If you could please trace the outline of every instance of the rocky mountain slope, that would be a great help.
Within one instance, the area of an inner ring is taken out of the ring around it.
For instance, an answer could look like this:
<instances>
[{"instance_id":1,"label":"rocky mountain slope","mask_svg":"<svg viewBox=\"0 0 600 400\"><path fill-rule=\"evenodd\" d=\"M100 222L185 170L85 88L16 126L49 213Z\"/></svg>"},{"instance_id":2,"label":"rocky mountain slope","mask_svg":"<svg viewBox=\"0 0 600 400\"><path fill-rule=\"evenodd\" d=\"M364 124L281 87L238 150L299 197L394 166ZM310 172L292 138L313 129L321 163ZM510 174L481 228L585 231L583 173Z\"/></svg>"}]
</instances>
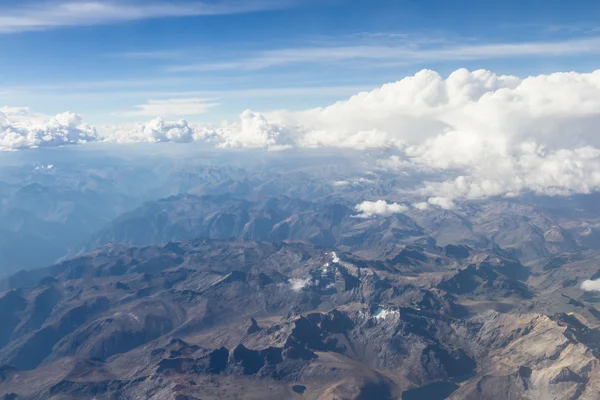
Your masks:
<instances>
[{"instance_id":1,"label":"rocky mountain slope","mask_svg":"<svg viewBox=\"0 0 600 400\"><path fill-rule=\"evenodd\" d=\"M219 398L270 399L417 399L493 399L596 398L600 376L598 368L598 312L594 305L595 299L578 290L578 283L594 274L575 260L546 271L527 267L501 249L489 250L463 246L406 246L378 260L298 242L223 241L206 239L137 247L117 243L43 269L19 273L2 282L6 290L0 294L0 395L7 399L215 399ZM557 289L557 271L576 283Z\"/></svg>"}]
</instances>

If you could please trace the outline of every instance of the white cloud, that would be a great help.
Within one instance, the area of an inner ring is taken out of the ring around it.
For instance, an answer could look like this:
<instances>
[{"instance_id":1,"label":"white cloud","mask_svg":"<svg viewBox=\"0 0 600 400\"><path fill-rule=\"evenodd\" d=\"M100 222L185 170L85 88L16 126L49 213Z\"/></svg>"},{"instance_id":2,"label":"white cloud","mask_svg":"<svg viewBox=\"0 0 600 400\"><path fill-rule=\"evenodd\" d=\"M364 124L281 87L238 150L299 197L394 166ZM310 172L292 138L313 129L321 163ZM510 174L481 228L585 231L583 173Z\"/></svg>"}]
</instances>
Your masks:
<instances>
[{"instance_id":1,"label":"white cloud","mask_svg":"<svg viewBox=\"0 0 600 400\"><path fill-rule=\"evenodd\" d=\"M591 192L600 188L599 134L600 118L600 70L592 73L559 73L524 78L498 76L488 71L458 70L445 79L431 71L422 71L413 76L369 92L361 93L348 100L323 108L294 113L280 112L268 115L274 122L299 127L296 143L300 146L320 145L361 149L372 147L397 148L402 155L379 161L380 167L398 170L407 168L454 173L452 180L427 182L416 194L431 198L430 204L450 209L455 207L455 201L517 194L527 191L550 195ZM375 133L367 138L361 134L368 129Z\"/></svg>"},{"instance_id":2,"label":"white cloud","mask_svg":"<svg viewBox=\"0 0 600 400\"><path fill-rule=\"evenodd\" d=\"M418 144L444 133L453 125L455 113L471 117L468 107L473 103L477 103L484 95L506 88L518 87L519 79L514 77L499 77L487 71L479 71L471 72L462 69L454 73L446 80L433 71L425 70L394 83L387 84L373 91L359 93L348 100L336 103L328 107L309 110L302 112L280 112L267 115L276 122L284 123L290 126L302 126L310 129L298 140L303 146L313 145L358 148L371 148L394 147L403 149L408 146Z\"/></svg>"},{"instance_id":3,"label":"white cloud","mask_svg":"<svg viewBox=\"0 0 600 400\"><path fill-rule=\"evenodd\" d=\"M388 203L383 200L379 200L374 202L369 201L365 201L355 207L356 211L361 213L356 217L366 218L378 215L386 217L399 213L404 213L408 211L408 207L397 203Z\"/></svg>"},{"instance_id":4,"label":"white cloud","mask_svg":"<svg viewBox=\"0 0 600 400\"><path fill-rule=\"evenodd\" d=\"M128 124L115 126L101 126L96 128L84 123L80 115L69 112L59 114L53 117L34 113L23 107L1 107L0 112L0 150L14 150L38 147L48 147L99 141L119 143L160 142L174 142L185 143L189 142L215 139L217 134L213 128L192 126L186 120L174 121L166 121L161 118L157 118L145 123Z\"/></svg>"},{"instance_id":5,"label":"white cloud","mask_svg":"<svg viewBox=\"0 0 600 400\"><path fill-rule=\"evenodd\" d=\"M445 197L432 197L428 199L428 204L439 207L445 210L452 210L457 208L455 203L450 199Z\"/></svg>"},{"instance_id":6,"label":"white cloud","mask_svg":"<svg viewBox=\"0 0 600 400\"><path fill-rule=\"evenodd\" d=\"M414 164L409 161L406 157L402 159L399 155L394 155L387 159L377 161L377 165L383 168L383 169L400 171L412 168L414 168Z\"/></svg>"},{"instance_id":7,"label":"white cloud","mask_svg":"<svg viewBox=\"0 0 600 400\"><path fill-rule=\"evenodd\" d=\"M596 280L585 280L581 285L581 289L584 291L600 291L600 279Z\"/></svg>"},{"instance_id":8,"label":"white cloud","mask_svg":"<svg viewBox=\"0 0 600 400\"><path fill-rule=\"evenodd\" d=\"M478 199L496 196L515 196L523 192L532 191L539 194L556 195L566 195L572 193L588 193L600 189L600 150L591 146L587 146L574 149L560 149L552 151L547 151L540 148L529 148L525 147L511 154L503 155L490 155L489 160L476 160L465 166L465 171L455 179L443 182L429 182L419 191L425 195L434 195L441 196L451 199Z\"/></svg>"},{"instance_id":9,"label":"white cloud","mask_svg":"<svg viewBox=\"0 0 600 400\"><path fill-rule=\"evenodd\" d=\"M182 99L149 100L144 104L138 105L136 106L137 110L129 111L125 111L114 113L117 115L129 117L135 117L139 116L144 117L160 117L183 116L189 116L202 114L206 113L209 109L218 105L218 103L209 102L209 100L197 98L180 98Z\"/></svg>"},{"instance_id":10,"label":"white cloud","mask_svg":"<svg viewBox=\"0 0 600 400\"><path fill-rule=\"evenodd\" d=\"M219 141L218 147L225 148L269 148L275 150L279 150L287 148L294 144L293 136L295 132L284 125L270 123L263 114L246 110L240 116L240 120L236 123L224 125L216 131Z\"/></svg>"},{"instance_id":11,"label":"white cloud","mask_svg":"<svg viewBox=\"0 0 600 400\"><path fill-rule=\"evenodd\" d=\"M161 118L157 118L146 123L108 127L104 127L101 132L103 141L121 143L132 143L147 142L151 143L164 142L171 142L184 143L208 139L215 133L209 129L203 129L189 125L187 121L183 120L177 121L166 121Z\"/></svg>"},{"instance_id":12,"label":"white cloud","mask_svg":"<svg viewBox=\"0 0 600 400\"><path fill-rule=\"evenodd\" d=\"M285 7L290 1L253 0L213 1L178 1L152 0L148 1L130 0L86 0L82 1L70 0L60 1L38 1L20 5L10 5L0 6L0 33L10 33L70 26L97 25L153 18L232 14L252 12Z\"/></svg>"},{"instance_id":13,"label":"white cloud","mask_svg":"<svg viewBox=\"0 0 600 400\"><path fill-rule=\"evenodd\" d=\"M4 107L0 107L0 113L4 114L5 117L22 117L30 115L30 111L29 108L25 107L14 107L2 106Z\"/></svg>"},{"instance_id":14,"label":"white cloud","mask_svg":"<svg viewBox=\"0 0 600 400\"><path fill-rule=\"evenodd\" d=\"M26 148L57 146L83 143L97 139L96 129L84 123L79 115L67 112L51 117L43 118L37 115L26 118L30 112L24 108L13 108L3 107L0 113L0 150L14 150Z\"/></svg>"}]
</instances>

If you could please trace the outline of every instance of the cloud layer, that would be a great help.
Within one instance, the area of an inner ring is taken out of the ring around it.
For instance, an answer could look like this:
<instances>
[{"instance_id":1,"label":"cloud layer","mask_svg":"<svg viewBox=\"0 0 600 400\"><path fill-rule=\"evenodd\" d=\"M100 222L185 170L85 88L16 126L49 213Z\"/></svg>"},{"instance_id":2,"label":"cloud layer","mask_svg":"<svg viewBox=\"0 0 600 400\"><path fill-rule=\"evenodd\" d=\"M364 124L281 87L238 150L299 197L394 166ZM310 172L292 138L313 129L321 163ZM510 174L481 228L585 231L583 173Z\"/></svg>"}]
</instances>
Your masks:
<instances>
[{"instance_id":1,"label":"cloud layer","mask_svg":"<svg viewBox=\"0 0 600 400\"><path fill-rule=\"evenodd\" d=\"M531 191L539 194L562 195L572 193L588 193L600 189L600 70L590 73L559 73L522 78L498 75L486 70L471 71L460 69L445 78L428 70L325 107L296 112L282 111L263 113L248 110L241 114L238 121L217 126L193 126L184 121L172 122L157 119L148 123L95 129L84 124L78 115L67 113L41 121L28 115L25 108L0 108L0 146L5 149L80 143L93 140L117 142L175 142L208 141L221 148L260 148L271 149L334 147L360 151L371 149L392 149L397 155L378 161L378 168L405 173L427 171L432 177L439 171L453 178L426 182L411 193L425 200L418 206L423 209L428 205L453 210L461 201L499 196L512 196ZM149 103L140 109L144 112L157 104ZM168 105L178 108L177 101L170 100Z\"/></svg>"}]
</instances>

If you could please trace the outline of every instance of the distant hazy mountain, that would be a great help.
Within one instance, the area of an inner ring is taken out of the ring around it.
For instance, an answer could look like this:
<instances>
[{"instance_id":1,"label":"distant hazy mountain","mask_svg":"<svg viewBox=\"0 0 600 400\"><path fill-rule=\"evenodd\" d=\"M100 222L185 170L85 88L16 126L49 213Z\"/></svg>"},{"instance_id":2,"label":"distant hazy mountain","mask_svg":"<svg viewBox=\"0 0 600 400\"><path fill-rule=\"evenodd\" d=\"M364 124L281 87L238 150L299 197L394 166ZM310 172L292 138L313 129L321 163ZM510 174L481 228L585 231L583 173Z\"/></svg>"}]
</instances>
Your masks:
<instances>
[{"instance_id":1,"label":"distant hazy mountain","mask_svg":"<svg viewBox=\"0 0 600 400\"><path fill-rule=\"evenodd\" d=\"M142 245L194 238L227 239L235 238L273 242L300 241L328 248L354 249L375 254L385 254L391 251L402 241L428 243L423 230L409 218L400 214L381 219L369 219L357 218L357 213L350 205L335 203L315 203L283 196L268 198L254 202L238 199L233 196L208 196L178 195L154 202L149 202L117 218L96 234L86 248L91 249L113 242L118 242Z\"/></svg>"},{"instance_id":2,"label":"distant hazy mountain","mask_svg":"<svg viewBox=\"0 0 600 400\"><path fill-rule=\"evenodd\" d=\"M186 194L149 202L115 219L94 235L84 248L88 250L113 242L143 245L193 238L227 239L234 238L279 242L286 240L302 241L325 247L357 252L366 257L384 256L395 250L399 244L414 243L423 246L434 243L439 245L460 244L483 248L499 247L509 251L522 262L545 262L555 254L587 248L598 248L592 239L598 234L592 219L585 215L565 218L553 210L531 204L506 201L490 201L461 211L443 210L435 207L424 211L412 210L405 214L396 214L384 217L359 218L353 204L348 202L332 202L328 198L320 201L308 201L285 196L267 197L257 200L240 199L238 195L198 196Z\"/></svg>"},{"instance_id":3,"label":"distant hazy mountain","mask_svg":"<svg viewBox=\"0 0 600 400\"><path fill-rule=\"evenodd\" d=\"M119 215L132 210L146 202L180 194L222 196L232 196L250 201L256 201L268 196L286 196L297 199L311 199L344 198L351 203L353 198L358 200L365 189L371 190L372 183L343 187L332 186L332 181L341 175L342 170L348 173L353 170L343 158L313 157L312 162L320 167L302 164L292 156L283 163L276 157L265 161L265 165L254 166L240 158L240 166L233 160L227 159L223 162L223 155L207 155L208 161L194 158L171 158L162 156L123 158L92 154L59 153L40 153L37 157L47 162L26 162L27 157L18 165L0 167L0 276L21 269L28 269L50 264L59 258L78 250L98 231ZM194 229L188 231L172 237L194 237ZM383 184L379 183L375 193L382 193ZM23 249L36 249L32 253ZM134 236L128 238L137 241Z\"/></svg>"}]
</instances>

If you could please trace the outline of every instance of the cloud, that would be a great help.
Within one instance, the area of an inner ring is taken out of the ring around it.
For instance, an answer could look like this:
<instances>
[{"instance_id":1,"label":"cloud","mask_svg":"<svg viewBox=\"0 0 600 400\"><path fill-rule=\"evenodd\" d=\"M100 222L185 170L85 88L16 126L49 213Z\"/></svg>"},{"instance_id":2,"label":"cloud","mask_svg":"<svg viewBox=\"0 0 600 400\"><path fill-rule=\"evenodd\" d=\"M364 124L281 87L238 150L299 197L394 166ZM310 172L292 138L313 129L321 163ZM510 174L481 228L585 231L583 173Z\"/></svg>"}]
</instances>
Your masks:
<instances>
[{"instance_id":1,"label":"cloud","mask_svg":"<svg viewBox=\"0 0 600 400\"><path fill-rule=\"evenodd\" d=\"M589 193L600 189L600 149L588 146L572 149L561 149L553 151L546 151L541 148L517 151L513 154L492 156L489 161L480 160L472 162L465 167L466 171L453 180L441 182L429 182L419 191L426 195L431 194L441 195L453 199L480 199L497 196L515 196L527 191L549 195L567 195L573 193Z\"/></svg>"},{"instance_id":2,"label":"cloud","mask_svg":"<svg viewBox=\"0 0 600 400\"><path fill-rule=\"evenodd\" d=\"M427 202L417 202L419 203L414 203L413 206L416 209L421 211L425 211L429 209L430 208L430 204Z\"/></svg>"},{"instance_id":3,"label":"cloud","mask_svg":"<svg viewBox=\"0 0 600 400\"><path fill-rule=\"evenodd\" d=\"M522 78L496 75L489 71L468 71L463 69L455 72L445 79L435 72L424 70L415 75L368 92L364 92L328 107L298 112L277 112L266 115L271 123L297 127L295 145L302 147L330 146L363 149L380 147L396 149L401 155L379 161L379 166L392 171L406 169L445 173L437 176L455 175L452 179L426 182L413 194L431 198L430 204L449 209L454 208L456 201L478 199L496 196L512 196L530 191L538 194L561 195L572 193L587 193L600 189L600 136L597 131L600 121L600 71L589 73L559 73ZM373 134L364 135L367 130Z\"/></svg>"},{"instance_id":4,"label":"cloud","mask_svg":"<svg viewBox=\"0 0 600 400\"><path fill-rule=\"evenodd\" d=\"M400 213L404 213L408 211L408 207L397 203L388 203L383 200L379 200L374 202L369 201L365 201L355 207L356 211L361 213L356 217L363 218L368 218L374 216L381 216L388 217L394 214Z\"/></svg>"},{"instance_id":5,"label":"cloud","mask_svg":"<svg viewBox=\"0 0 600 400\"><path fill-rule=\"evenodd\" d=\"M144 104L136 106L137 110L131 111L124 111L115 113L115 115L130 117L135 117L139 116L146 117L159 117L182 116L186 116L197 115L206 113L209 109L218 105L218 103L211 103L209 100L197 98L182 98L180 99L154 100L149 100Z\"/></svg>"},{"instance_id":6,"label":"cloud","mask_svg":"<svg viewBox=\"0 0 600 400\"><path fill-rule=\"evenodd\" d=\"M192 126L185 120L175 121L166 121L161 118L157 118L145 123L139 123L130 125L114 126L104 127L101 131L101 136L100 140L108 142L123 143L138 143L142 142L151 143L166 142L187 143L195 141L207 140L215 133L209 129L203 129Z\"/></svg>"},{"instance_id":7,"label":"cloud","mask_svg":"<svg viewBox=\"0 0 600 400\"><path fill-rule=\"evenodd\" d=\"M580 288L584 291L600 291L600 279L596 280L586 280L582 283Z\"/></svg>"},{"instance_id":8,"label":"cloud","mask_svg":"<svg viewBox=\"0 0 600 400\"><path fill-rule=\"evenodd\" d=\"M274 150L279 150L291 147L294 143L294 137L295 131L281 124L273 124L268 121L263 114L247 110L241 114L238 122L229 125L225 125L214 132L219 140L218 147L225 148L266 148Z\"/></svg>"},{"instance_id":9,"label":"cloud","mask_svg":"<svg viewBox=\"0 0 600 400\"><path fill-rule=\"evenodd\" d=\"M4 114L5 117L22 117L30 115L30 111L29 108L25 107L14 107L2 106L4 107L0 107L0 113Z\"/></svg>"},{"instance_id":10,"label":"cloud","mask_svg":"<svg viewBox=\"0 0 600 400\"><path fill-rule=\"evenodd\" d=\"M29 110L24 108L13 108L3 107L0 113L0 150L7 151L28 148L58 146L73 144L79 144L91 141L97 140L97 133L96 129L84 123L79 115L69 112L60 114L40 120L40 116L31 116L27 119L22 117L29 116Z\"/></svg>"},{"instance_id":11,"label":"cloud","mask_svg":"<svg viewBox=\"0 0 600 400\"><path fill-rule=\"evenodd\" d=\"M173 72L240 70L258 70L294 64L332 64L352 61L355 66L365 62L374 67L381 66L390 67L396 65L402 65L438 61L461 61L521 57L553 57L600 53L600 37L589 37L558 41L538 41L514 43L470 44L449 44L433 47L430 42L420 38L412 39L407 43L406 37L401 37L401 43L387 45L363 43L354 45L342 44L330 46L288 48L263 51L248 57L229 60L215 63L208 62L173 65L167 69Z\"/></svg>"},{"instance_id":12,"label":"cloud","mask_svg":"<svg viewBox=\"0 0 600 400\"><path fill-rule=\"evenodd\" d=\"M105 126L93 127L83 122L82 117L70 112L59 114L53 117L32 113L26 108L3 107L0 113L0 150L19 150L40 147L51 147L92 142L131 143L153 143L166 142L187 143L197 141L219 141L218 132L214 128L194 126L184 120L174 121L167 121L161 118L157 118L144 123L138 123L113 126Z\"/></svg>"},{"instance_id":13,"label":"cloud","mask_svg":"<svg viewBox=\"0 0 600 400\"><path fill-rule=\"evenodd\" d=\"M10 5L0 6L0 33L10 33L70 26L98 25L145 19L170 17L203 16L245 13L287 7L291 1L251 0L207 1L176 1L154 0L147 1L129 0L118 1L110 0L90 0L86 1L64 0L62 1L36 1L24 2L18 6Z\"/></svg>"},{"instance_id":14,"label":"cloud","mask_svg":"<svg viewBox=\"0 0 600 400\"><path fill-rule=\"evenodd\" d=\"M445 210L452 210L457 208L456 204L450 199L449 198L441 197L432 197L428 199L428 204L439 207ZM414 207L424 209L424 205L421 203L417 203Z\"/></svg>"},{"instance_id":15,"label":"cloud","mask_svg":"<svg viewBox=\"0 0 600 400\"><path fill-rule=\"evenodd\" d=\"M31 112L27 107L0 107L0 150L15 150L40 147L50 147L101 141L117 143L164 142L171 142L186 143L194 141L209 141L216 136L216 131L208 127L191 126L186 120L174 121L166 121L160 117L145 123L139 123L114 126L100 126L96 128L84 123L80 115L69 112L62 113L55 116L48 116Z\"/></svg>"},{"instance_id":16,"label":"cloud","mask_svg":"<svg viewBox=\"0 0 600 400\"><path fill-rule=\"evenodd\" d=\"M401 171L408 169L414 168L416 166L405 157L401 158L401 157L397 155L393 155L386 159L381 160L377 160L376 164L380 167L386 170L390 170Z\"/></svg>"}]
</instances>

